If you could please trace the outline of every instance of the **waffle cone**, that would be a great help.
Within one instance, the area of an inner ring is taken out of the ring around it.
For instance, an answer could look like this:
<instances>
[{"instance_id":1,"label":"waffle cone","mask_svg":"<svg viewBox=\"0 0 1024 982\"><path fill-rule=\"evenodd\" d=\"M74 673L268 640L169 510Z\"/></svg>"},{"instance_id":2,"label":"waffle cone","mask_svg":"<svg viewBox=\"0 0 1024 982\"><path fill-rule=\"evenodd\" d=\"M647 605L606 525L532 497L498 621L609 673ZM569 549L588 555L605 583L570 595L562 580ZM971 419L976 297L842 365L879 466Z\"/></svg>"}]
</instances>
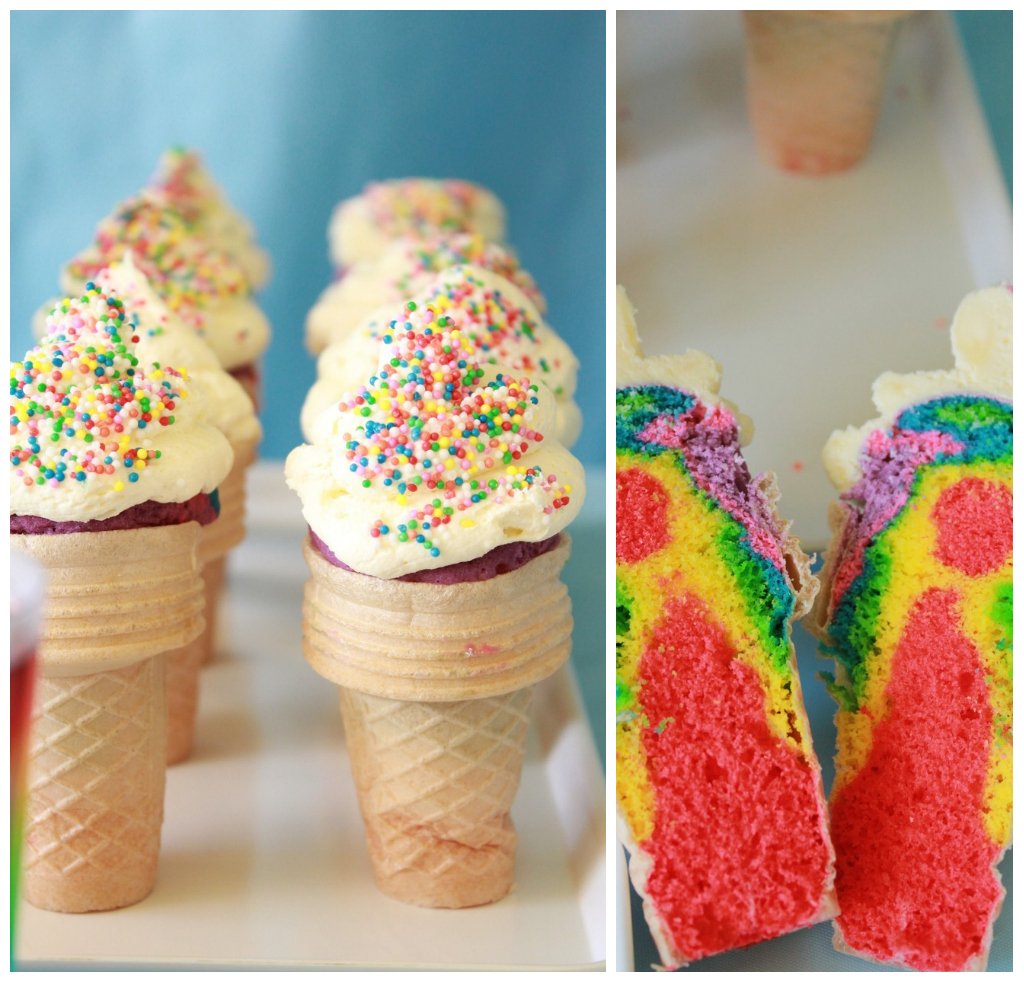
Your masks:
<instances>
[{"instance_id":1,"label":"waffle cone","mask_svg":"<svg viewBox=\"0 0 1024 982\"><path fill-rule=\"evenodd\" d=\"M313 577L306 584L304 603L304 653L313 669L339 685L386 698L441 702L497 695L530 685L554 673L567 660L571 646L572 617L568 591L559 576L572 548L569 536L562 532L559 545L516 570L482 581L444 585L388 580L348 571L330 564L306 537L304 553Z\"/></svg>"},{"instance_id":2,"label":"waffle cone","mask_svg":"<svg viewBox=\"0 0 1024 982\"><path fill-rule=\"evenodd\" d=\"M165 655L166 671L167 722L166 763L170 766L181 762L188 758L192 751L198 706L200 673L204 657L203 634L187 644Z\"/></svg>"},{"instance_id":3,"label":"waffle cone","mask_svg":"<svg viewBox=\"0 0 1024 982\"><path fill-rule=\"evenodd\" d=\"M507 894L512 887L517 836L509 813L519 785L529 722L528 715L532 686L497 696L453 702L414 702L383 698L341 688L341 705L348 747L375 878L383 893L402 902L428 907L461 908L494 902Z\"/></svg>"},{"instance_id":4,"label":"waffle cone","mask_svg":"<svg viewBox=\"0 0 1024 982\"><path fill-rule=\"evenodd\" d=\"M10 536L11 546L29 552L46 568L48 579L38 650L38 669L29 752L29 788L23 859L25 897L35 906L67 913L111 909L138 902L151 891L155 880L163 808L166 744L165 652L197 638L202 628L202 596L196 556L197 523L92 533Z\"/></svg>"},{"instance_id":5,"label":"waffle cone","mask_svg":"<svg viewBox=\"0 0 1024 982\"><path fill-rule=\"evenodd\" d=\"M52 677L88 674L122 667L182 645L196 637L202 629L202 588L196 556L198 523L123 530L45 535L11 535L10 546L29 553L46 569L48 585L37 652L41 673Z\"/></svg>"},{"instance_id":6,"label":"waffle cone","mask_svg":"<svg viewBox=\"0 0 1024 982\"><path fill-rule=\"evenodd\" d=\"M34 699L28 779L28 803L22 859L24 896L34 907L70 913L115 909L139 902L153 890L159 853L165 778L166 707L163 657L153 656L118 669L84 675L38 678Z\"/></svg>"},{"instance_id":7,"label":"waffle cone","mask_svg":"<svg viewBox=\"0 0 1024 982\"><path fill-rule=\"evenodd\" d=\"M769 162L782 169L821 175L844 170L858 163L868 151L883 98L887 69L901 20L908 12L843 12L745 11L749 111L760 151Z\"/></svg>"},{"instance_id":8,"label":"waffle cone","mask_svg":"<svg viewBox=\"0 0 1024 982\"><path fill-rule=\"evenodd\" d=\"M516 835L509 813L522 775L532 685L556 671L569 656L572 622L568 592L559 577L572 545L564 532L558 546L514 571L477 583L442 585L382 580L332 566L307 539L304 549L312 573L304 601L304 651L313 668L338 685L348 747L375 878L383 893L403 902L428 907L461 908L494 902L508 893L513 883Z\"/></svg>"}]
</instances>

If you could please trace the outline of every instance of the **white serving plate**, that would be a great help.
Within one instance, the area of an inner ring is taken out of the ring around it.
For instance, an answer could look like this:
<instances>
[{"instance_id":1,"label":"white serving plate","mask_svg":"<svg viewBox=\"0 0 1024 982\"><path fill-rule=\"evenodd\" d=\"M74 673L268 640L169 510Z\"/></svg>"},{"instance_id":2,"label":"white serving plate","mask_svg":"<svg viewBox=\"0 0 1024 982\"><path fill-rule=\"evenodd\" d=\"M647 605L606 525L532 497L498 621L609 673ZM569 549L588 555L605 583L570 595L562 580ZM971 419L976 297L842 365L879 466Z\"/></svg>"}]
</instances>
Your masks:
<instances>
[{"instance_id":1,"label":"white serving plate","mask_svg":"<svg viewBox=\"0 0 1024 982\"><path fill-rule=\"evenodd\" d=\"M152 895L134 907L101 914L61 915L19 905L17 952L21 969L113 969L260 968L603 969L606 909L604 781L591 734L569 666L538 686L522 784L512 812L520 838L514 892L494 905L460 911L426 910L384 898L374 884L346 754L336 688L310 670L301 653L301 595L307 573L299 547L305 530L296 497L285 489L280 462L262 462L251 473L249 538L231 557L231 578L218 659L204 670L195 754L169 771L158 883Z\"/></svg>"},{"instance_id":2,"label":"white serving plate","mask_svg":"<svg viewBox=\"0 0 1024 982\"><path fill-rule=\"evenodd\" d=\"M815 179L777 171L758 158L745 110L742 24L738 12L619 13L617 23L618 70L617 275L637 309L639 330L648 354L703 348L723 365L723 394L754 419L755 438L745 453L753 471L776 470L782 494L780 508L808 549L819 550L828 542L827 503L835 495L820 463L821 449L832 430L872 419L871 384L880 373L952 367L947 325L964 294L1013 277L1010 203L949 15L933 12L912 18L900 37L875 143L865 163L844 174Z\"/></svg>"},{"instance_id":3,"label":"white serving plate","mask_svg":"<svg viewBox=\"0 0 1024 982\"><path fill-rule=\"evenodd\" d=\"M845 174L816 180L777 172L758 158L745 109L742 26L738 12L675 12L617 14L617 275L637 309L639 330L648 355L703 348L723 364L723 394L754 419L755 439L744 452L752 471L776 470L782 492L780 508L808 550L822 550L828 541L827 505L836 495L820 464L821 448L832 430L872 418L871 383L882 372L952 367L947 324L965 292L1012 278L1011 207L950 15L934 11L913 18L900 37L874 147L865 163ZM694 963L691 971L887 971L833 950L830 924ZM808 713L827 788L833 779L834 705L813 673L828 666L816 658L816 642L798 625L794 635ZM656 956L646 924L632 922L628 882L617 879L616 909L619 969L646 969ZM1008 970L1012 964L1012 853L1000 865L1007 896L997 926L988 970ZM636 927L632 945L626 928Z\"/></svg>"}]
</instances>

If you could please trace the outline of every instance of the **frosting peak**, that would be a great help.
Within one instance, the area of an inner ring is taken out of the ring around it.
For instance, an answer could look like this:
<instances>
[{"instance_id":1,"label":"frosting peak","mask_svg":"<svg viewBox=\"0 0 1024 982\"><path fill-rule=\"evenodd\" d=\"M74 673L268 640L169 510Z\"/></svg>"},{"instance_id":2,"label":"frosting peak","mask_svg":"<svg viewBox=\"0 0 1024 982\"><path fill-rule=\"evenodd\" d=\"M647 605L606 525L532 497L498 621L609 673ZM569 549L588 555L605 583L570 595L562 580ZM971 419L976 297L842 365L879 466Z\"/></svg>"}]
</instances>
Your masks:
<instances>
[{"instance_id":1,"label":"frosting peak","mask_svg":"<svg viewBox=\"0 0 1024 982\"><path fill-rule=\"evenodd\" d=\"M209 243L184 217L157 195L142 193L124 201L98 225L94 243L69 262L63 272L63 286L71 292L80 292L86 283L131 251L136 265L144 273L163 302L208 342L224 367L231 368L254 361L269 343L269 326L260 309L251 301L249 283L241 267L226 253Z\"/></svg>"},{"instance_id":2,"label":"frosting peak","mask_svg":"<svg viewBox=\"0 0 1024 982\"><path fill-rule=\"evenodd\" d=\"M150 182L147 193L162 199L179 213L218 248L233 258L242 269L253 288L262 287L269 275L269 261L265 253L255 245L253 229L247 219L228 203L223 193L207 172L198 152L174 146L161 157L157 172Z\"/></svg>"},{"instance_id":3,"label":"frosting peak","mask_svg":"<svg viewBox=\"0 0 1024 982\"><path fill-rule=\"evenodd\" d=\"M413 178L368 184L361 195L342 202L336 208L329 231L331 255L336 265L344 267L357 262L379 259L392 239L411 233L421 235L441 230L449 232L477 232L488 240L500 242L504 239L504 208L495 196L485 188L460 180L439 180Z\"/></svg>"}]
</instances>

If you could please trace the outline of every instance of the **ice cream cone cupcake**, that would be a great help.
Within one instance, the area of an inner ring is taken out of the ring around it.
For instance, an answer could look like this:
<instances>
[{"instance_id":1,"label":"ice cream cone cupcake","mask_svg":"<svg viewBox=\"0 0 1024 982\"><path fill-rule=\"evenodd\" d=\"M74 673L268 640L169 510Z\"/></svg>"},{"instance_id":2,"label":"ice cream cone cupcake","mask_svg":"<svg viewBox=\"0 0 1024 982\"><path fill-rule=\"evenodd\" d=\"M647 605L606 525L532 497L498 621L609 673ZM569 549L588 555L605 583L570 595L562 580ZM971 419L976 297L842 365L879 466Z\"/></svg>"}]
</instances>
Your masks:
<instances>
[{"instance_id":1,"label":"ice cream cone cupcake","mask_svg":"<svg viewBox=\"0 0 1024 982\"><path fill-rule=\"evenodd\" d=\"M229 203L221 190L206 171L198 152L175 146L161 157L158 169L147 188L147 192L161 197L215 247L232 258L243 270L253 291L257 291L265 286L270 276L270 261L266 252L257 245L251 223Z\"/></svg>"},{"instance_id":2,"label":"ice cream cone cupcake","mask_svg":"<svg viewBox=\"0 0 1024 982\"><path fill-rule=\"evenodd\" d=\"M343 278L331 284L308 314L306 324L307 347L315 355L331 344L345 339L362 323L380 309L396 306L415 297L442 271L452 266L469 265L490 270L515 283L543 315L546 310L546 302L531 275L521 267L515 256L508 248L488 241L476 233L433 232L425 236L408 235L392 241L378 260L359 262L348 268Z\"/></svg>"},{"instance_id":3,"label":"ice cream cone cupcake","mask_svg":"<svg viewBox=\"0 0 1024 982\"><path fill-rule=\"evenodd\" d=\"M513 282L492 270L470 265L450 266L430 278L412 298L380 309L344 339L330 345L318 359L318 379L308 394L301 413L302 434L313 443L316 439L316 418L324 409L334 406L344 393L357 389L376 369L382 337L394 337L415 310L434 310L469 341L481 365L502 366L544 383L555 396L556 418L553 436L566 447L571 447L581 432L582 416L574 398L578 360L564 341L549 327L528 295ZM333 415L327 413L326 422L329 426Z\"/></svg>"},{"instance_id":4,"label":"ice cream cone cupcake","mask_svg":"<svg viewBox=\"0 0 1024 982\"><path fill-rule=\"evenodd\" d=\"M118 297L125 305L126 316L139 340L135 354L145 363L187 366L190 383L203 397L209 423L221 431L230 443L234 455L231 469L218 488L219 515L216 521L201 528L198 543L198 558L203 572L206 626L199 637L167 655L168 727L168 765L180 762L191 753L198 702L199 670L212 656L227 553L245 538L245 477L256 456L256 450L262 431L251 400L239 383L220 367L212 350L160 300L143 272L135 264L131 252L98 275L97 282L104 292Z\"/></svg>"},{"instance_id":5,"label":"ice cream cone cupcake","mask_svg":"<svg viewBox=\"0 0 1024 982\"><path fill-rule=\"evenodd\" d=\"M505 226L504 207L494 194L483 187L464 181L411 178L370 183L360 195L341 202L335 209L328 231L331 260L342 271L358 263L378 261L393 240L410 234L422 236L437 232L474 232L491 242L504 242Z\"/></svg>"},{"instance_id":6,"label":"ice cream cone cupcake","mask_svg":"<svg viewBox=\"0 0 1024 982\"><path fill-rule=\"evenodd\" d=\"M31 554L47 571L48 587L38 650L39 674L34 701L24 853L24 894L31 904L69 913L109 909L141 901L154 886L162 817L166 735L166 700L163 653L192 641L202 630L202 590L195 547L201 525L217 518L212 493L231 467L231 449L221 432L206 423L202 401L176 369L141 362L121 300L90 285L79 299L65 301L51 316L48 338L11 367L11 546Z\"/></svg>"},{"instance_id":7,"label":"ice cream cone cupcake","mask_svg":"<svg viewBox=\"0 0 1024 982\"><path fill-rule=\"evenodd\" d=\"M62 271L61 286L72 294L80 293L88 282L131 250L136 265L146 275L160 299L210 346L222 367L241 383L258 409L260 402L259 360L270 341L270 328L265 316L253 300L246 275L233 259L210 243L182 215L152 195L142 194L125 200L99 224L94 243L69 262Z\"/></svg>"},{"instance_id":8,"label":"ice cream cone cupcake","mask_svg":"<svg viewBox=\"0 0 1024 982\"><path fill-rule=\"evenodd\" d=\"M745 11L749 111L759 148L765 159L781 169L811 174L826 174L847 169L858 163L868 152L883 97L887 70L900 22L912 12L904 11Z\"/></svg>"},{"instance_id":9,"label":"ice cream cone cupcake","mask_svg":"<svg viewBox=\"0 0 1024 982\"><path fill-rule=\"evenodd\" d=\"M558 577L571 548L563 530L582 506L583 468L554 438L543 439L553 424L553 401L547 388L494 370L485 375L472 341L427 306L409 311L404 331L383 337L377 374L342 402L321 440L293 451L285 467L289 484L299 493L311 532L304 551L312 573L304 601L304 653L315 670L341 688L341 703L357 790L378 886L391 897L420 906L464 907L497 901L512 887L516 836L509 815L521 771L531 686L557 669L569 655L572 622L568 596Z\"/></svg>"}]
</instances>

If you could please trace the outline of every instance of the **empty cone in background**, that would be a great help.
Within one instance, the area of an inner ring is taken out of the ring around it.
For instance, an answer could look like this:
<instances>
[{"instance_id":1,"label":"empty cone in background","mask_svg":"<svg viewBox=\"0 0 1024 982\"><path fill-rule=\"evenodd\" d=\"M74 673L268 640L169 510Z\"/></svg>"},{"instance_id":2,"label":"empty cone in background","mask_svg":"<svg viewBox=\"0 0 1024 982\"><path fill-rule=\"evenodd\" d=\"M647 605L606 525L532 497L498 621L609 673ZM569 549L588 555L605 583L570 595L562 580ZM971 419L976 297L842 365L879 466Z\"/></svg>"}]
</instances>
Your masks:
<instances>
[{"instance_id":1,"label":"empty cone in background","mask_svg":"<svg viewBox=\"0 0 1024 982\"><path fill-rule=\"evenodd\" d=\"M767 161L782 169L809 174L826 174L846 170L861 161L868 152L884 95L887 73L899 27L910 11L747 11L743 13L747 42L747 83L749 112L760 151Z\"/></svg>"},{"instance_id":2,"label":"empty cone in background","mask_svg":"<svg viewBox=\"0 0 1024 982\"><path fill-rule=\"evenodd\" d=\"M195 550L199 524L187 524L102 532L11 536L12 547L29 552L47 571L47 596L38 650L38 668L29 751L28 802L23 855L23 888L26 899L39 908L68 912L102 911L134 904L148 895L155 883L163 808L166 743L166 696L162 653L197 637L202 627L202 595Z\"/></svg>"},{"instance_id":3,"label":"empty cone in background","mask_svg":"<svg viewBox=\"0 0 1024 982\"><path fill-rule=\"evenodd\" d=\"M304 552L312 573L304 601L304 651L315 671L339 685L347 742L376 881L386 895L420 906L458 908L494 902L512 887L517 837L509 814L520 780L528 729L532 686L558 669L570 655L572 622L568 592L559 577L571 549L565 534L557 546L514 570L477 582L443 584L386 580L348 571L332 564L307 540Z\"/></svg>"}]
</instances>

